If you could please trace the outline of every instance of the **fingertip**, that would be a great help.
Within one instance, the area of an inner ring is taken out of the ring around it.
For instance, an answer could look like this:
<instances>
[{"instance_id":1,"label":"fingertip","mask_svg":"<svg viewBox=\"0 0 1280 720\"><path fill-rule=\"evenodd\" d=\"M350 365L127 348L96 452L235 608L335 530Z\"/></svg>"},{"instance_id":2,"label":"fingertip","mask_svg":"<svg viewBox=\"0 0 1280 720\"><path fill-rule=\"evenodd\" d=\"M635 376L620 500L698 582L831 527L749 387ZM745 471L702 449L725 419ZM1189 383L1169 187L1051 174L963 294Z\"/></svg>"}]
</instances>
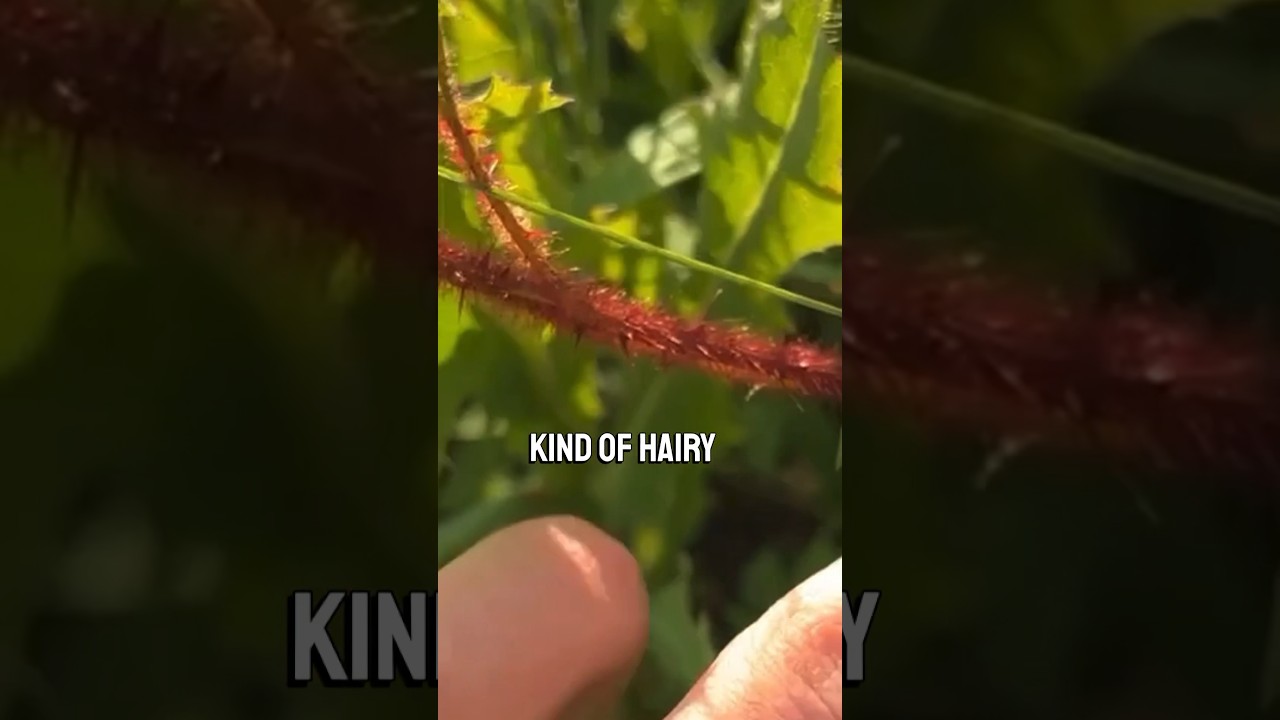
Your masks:
<instances>
[{"instance_id":1,"label":"fingertip","mask_svg":"<svg viewBox=\"0 0 1280 720\"><path fill-rule=\"evenodd\" d=\"M839 720L842 716L843 685L842 678L843 643L841 607L842 560L837 561L800 584L774 605L759 620L732 641L668 720Z\"/></svg>"},{"instance_id":2,"label":"fingertip","mask_svg":"<svg viewBox=\"0 0 1280 720\"><path fill-rule=\"evenodd\" d=\"M628 676L639 661L648 635L648 603L640 567L624 545L585 520L566 516L551 516L522 522L495 533L440 571L440 716L460 720L501 717L513 720L538 720L557 716L561 709L594 687L619 685L617 678Z\"/></svg>"}]
</instances>

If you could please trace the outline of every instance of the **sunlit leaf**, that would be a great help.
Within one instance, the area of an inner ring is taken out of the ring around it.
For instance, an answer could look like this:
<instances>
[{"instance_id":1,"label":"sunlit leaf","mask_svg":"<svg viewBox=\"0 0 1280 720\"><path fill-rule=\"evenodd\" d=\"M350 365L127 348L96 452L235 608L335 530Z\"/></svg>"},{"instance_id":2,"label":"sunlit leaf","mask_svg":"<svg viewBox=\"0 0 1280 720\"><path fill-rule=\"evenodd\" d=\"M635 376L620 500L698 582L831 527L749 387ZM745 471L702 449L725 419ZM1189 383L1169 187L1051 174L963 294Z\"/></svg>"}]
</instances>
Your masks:
<instances>
[{"instance_id":1,"label":"sunlit leaf","mask_svg":"<svg viewBox=\"0 0 1280 720\"><path fill-rule=\"evenodd\" d=\"M842 242L842 96L841 67L832 48L823 39L821 26L824 3L819 0L799 0L785 3L760 2L742 49L742 83L737 92L725 95L703 128L704 190L702 200L703 247L722 265L770 282L776 280L802 256ZM763 306L774 325L784 322L777 305ZM731 296L722 302L734 309L741 306Z\"/></svg>"}]
</instances>

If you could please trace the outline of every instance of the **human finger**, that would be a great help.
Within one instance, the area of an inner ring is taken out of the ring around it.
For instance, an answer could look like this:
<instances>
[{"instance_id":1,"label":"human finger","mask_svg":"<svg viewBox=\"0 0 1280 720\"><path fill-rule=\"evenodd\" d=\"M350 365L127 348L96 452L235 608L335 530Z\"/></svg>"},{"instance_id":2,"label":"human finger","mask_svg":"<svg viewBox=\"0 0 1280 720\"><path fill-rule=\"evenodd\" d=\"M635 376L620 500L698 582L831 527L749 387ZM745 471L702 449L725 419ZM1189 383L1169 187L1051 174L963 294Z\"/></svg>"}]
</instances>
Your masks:
<instances>
[{"instance_id":1,"label":"human finger","mask_svg":"<svg viewBox=\"0 0 1280 720\"><path fill-rule=\"evenodd\" d=\"M647 599L638 565L626 548L602 531L581 519L557 516L523 522L500 531L480 543L439 572L440 669L438 707L442 720L550 720L585 702L615 700L642 655L648 632Z\"/></svg>"},{"instance_id":2,"label":"human finger","mask_svg":"<svg viewBox=\"0 0 1280 720\"><path fill-rule=\"evenodd\" d=\"M668 720L842 720L843 673L842 594L842 560L838 560L797 587L730 643Z\"/></svg>"}]
</instances>

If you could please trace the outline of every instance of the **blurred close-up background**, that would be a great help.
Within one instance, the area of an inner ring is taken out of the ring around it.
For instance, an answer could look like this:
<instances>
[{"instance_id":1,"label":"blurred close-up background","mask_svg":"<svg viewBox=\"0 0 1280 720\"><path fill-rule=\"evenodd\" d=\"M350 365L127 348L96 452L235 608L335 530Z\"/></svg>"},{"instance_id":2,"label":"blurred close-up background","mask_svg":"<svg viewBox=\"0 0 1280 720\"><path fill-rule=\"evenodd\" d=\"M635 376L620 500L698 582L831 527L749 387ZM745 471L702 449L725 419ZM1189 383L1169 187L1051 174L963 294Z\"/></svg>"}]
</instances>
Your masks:
<instances>
[{"instance_id":1,"label":"blurred close-up background","mask_svg":"<svg viewBox=\"0 0 1280 720\"><path fill-rule=\"evenodd\" d=\"M276 208L271 183L234 187L266 170L312 190L346 182L355 143L300 131L288 148L254 144L266 123L219 127L231 114L199 113L217 82L148 92L140 68L167 67L153 55L98 54L34 20L82 7L192 54L227 32L263 39L241 3L140 0L5 0L0 32L0 564L0 715L17 719L416 717L434 712L428 691L286 690L284 597L300 587L430 588L428 510L437 512L437 569L494 530L535 514L583 515L626 543L642 565L651 595L651 642L620 716L660 719L732 636L808 574L848 554L847 589L884 592L867 647L867 682L845 696L851 718L1248 719L1280 715L1280 631L1274 627L1275 498L1270 486L1227 473L1154 471L1098 453L1018 445L963 424L942 428L851 389L843 405L629 356L444 288L437 291L438 383L425 376L430 302L416 244L390 259L358 230L378 212L348 212L335 194L317 223L302 192ZM1089 299L1154 294L1220 325L1275 332L1280 171L1280 2L1201 0L866 0L835 10L816 0L455 0L431 10L403 0L365 0L326 15L375 74L390 65L426 80L441 73L427 39L443 23L463 101L515 193L579 220L529 211L531 221L554 232L555 259L683 315L744 325L767 335L838 347L842 246L867 238L927 258L983 256L992 275ZM528 465L527 434L550 432L717 432L712 465ZM475 243L493 241L468 189L438 178L439 229ZM1079 152L1083 132L1180 165L1201 180L1173 182L1125 161ZM931 83L1062 124L1055 136L924 88ZM437 395L437 500L426 497L428 400ZM609 240L611 232L721 268L720 275ZM193 168L183 132L221 138ZM267 118L289 107L240 98ZM845 167L855 179L847 215L841 199ZM239 177L220 156L253 160ZM181 23L153 23L171 5ZM159 143L137 129L169 131Z\"/></svg>"},{"instance_id":2,"label":"blurred close-up background","mask_svg":"<svg viewBox=\"0 0 1280 720\"><path fill-rule=\"evenodd\" d=\"M17 719L421 717L436 712L431 690L285 688L285 598L293 589L376 588L402 592L436 587L425 557L434 544L440 568L492 531L537 514L583 515L626 543L643 567L652 600L652 642L620 717L659 718L669 711L726 642L799 581L841 555L840 401L730 383L718 374L668 366L589 342L445 286L437 292L438 383L426 376L430 305L421 245L431 200L421 142L389 147L386 139L424 126L429 81L440 74L430 35L443 23L465 111L513 192L586 222L527 215L554 234L555 262L623 287L632 296L682 315L732 323L779 341L805 339L838 354L841 74L820 2L452 0L432 8L405 0L309 3L136 0L8 0L0 5L0 436L4 495L0 499L0 716ZM716 432L712 465L528 465L529 432ZM439 231L470 242L491 243L469 189L439 178ZM437 395L437 499L428 497L428 401ZM722 277L653 255L653 246L721 268ZM412 92L368 103L362 93L386 91L389 68ZM610 231L639 239L639 250L612 244ZM780 290L809 299L808 307L778 298Z\"/></svg>"},{"instance_id":3,"label":"blurred close-up background","mask_svg":"<svg viewBox=\"0 0 1280 720\"><path fill-rule=\"evenodd\" d=\"M844 8L851 197L847 238L875 237L929 257L982 257L989 273L1029 288L1051 288L1086 304L1152 296L1213 324L1274 336L1280 235L1274 198L1280 191L1280 3L1183 0L863 1ZM844 431L847 584L884 593L867 648L868 682L846 697L846 712L859 718L1260 718L1277 716L1276 511L1273 484L1224 472L1156 472L1143 462L1016 441L962 427L949 432L864 402L848 387ZM1094 144L1085 133L1148 156L1144 161ZM1010 110L1059 123L1053 133ZM1177 173L1149 158L1177 164Z\"/></svg>"}]
</instances>

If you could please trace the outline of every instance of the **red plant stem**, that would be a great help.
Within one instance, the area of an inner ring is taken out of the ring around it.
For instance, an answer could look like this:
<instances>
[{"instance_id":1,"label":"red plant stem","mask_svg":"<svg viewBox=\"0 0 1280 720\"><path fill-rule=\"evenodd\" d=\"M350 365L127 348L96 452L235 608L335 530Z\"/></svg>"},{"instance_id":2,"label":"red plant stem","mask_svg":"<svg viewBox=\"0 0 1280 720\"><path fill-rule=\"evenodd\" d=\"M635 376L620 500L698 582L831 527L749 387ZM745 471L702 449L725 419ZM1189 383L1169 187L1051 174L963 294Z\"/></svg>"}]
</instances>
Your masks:
<instances>
[{"instance_id":1,"label":"red plant stem","mask_svg":"<svg viewBox=\"0 0 1280 720\"><path fill-rule=\"evenodd\" d=\"M422 265L426 263L426 238L437 211L427 194L434 183L432 140L425 89L405 74L371 87L354 73L323 72L308 62L278 63L262 54L260 37L239 35L219 14L193 23L170 17L120 18L98 14L69 0L5 0L0 3L0 114L29 116L71 135L78 145L142 155L163 161L168 172L178 168L248 198L278 200L320 223L361 238L383 256Z\"/></svg>"},{"instance_id":2,"label":"red plant stem","mask_svg":"<svg viewBox=\"0 0 1280 720\"><path fill-rule=\"evenodd\" d=\"M378 259L425 270L425 232L436 210L426 193L432 184L425 105L401 77L382 82L352 69L325 44L335 39L325 32L284 33L286 57L277 56L259 34L241 35L218 14L185 28L163 17L127 20L98 15L68 0L11 0L0 5L0 112L25 112L85 143L155 158L242 194L277 199L305 216L364 240ZM489 254L441 241L438 248L440 281L509 310L550 321L562 329L631 351L715 372L728 379L838 397L840 365L834 353L795 343L781 343L744 331L682 319L628 298L623 292L537 260L537 254L520 258L501 247ZM513 246L538 235L502 203L492 202ZM464 127L451 138L479 158ZM267 9L278 11L285 0L272 0ZM306 38L328 38L319 46ZM472 180L493 181L484 173Z\"/></svg>"},{"instance_id":3,"label":"red plant stem","mask_svg":"<svg viewBox=\"0 0 1280 720\"><path fill-rule=\"evenodd\" d=\"M487 252L464 244L438 233L438 281L441 287L452 287L495 303L499 308L547 322L564 331L620 348L625 352L648 356L666 362L694 367L747 385L778 388L805 394L841 398L841 360L837 352L799 341L781 342L741 328L675 316L631 298L613 286L564 271L552 276L516 259L502 247Z\"/></svg>"},{"instance_id":4,"label":"red plant stem","mask_svg":"<svg viewBox=\"0 0 1280 720\"><path fill-rule=\"evenodd\" d=\"M551 270L546 245L536 246L531 235L510 206L483 192L495 184L494 174L482 160L462 122L458 105L458 91L452 78L452 65L447 46L443 21L438 26L438 123L440 139L447 145L454 160L479 187L477 199L495 234L518 247L526 261L542 266L545 270Z\"/></svg>"},{"instance_id":5,"label":"red plant stem","mask_svg":"<svg viewBox=\"0 0 1280 720\"><path fill-rule=\"evenodd\" d=\"M545 234L525 223L509 205L483 191L502 181L496 162L483 161L472 140L479 134L470 132L461 118L443 26L439 32L440 136L454 161L479 188L476 200L494 234L506 243L485 254L439 234L438 282L496 303L504 308L551 323L554 327L615 347L624 352L652 356L664 362L695 367L740 383L837 398L841 397L841 365L835 352L801 342L780 342L740 328L675 316L661 309L631 299L619 289L556 266L550 260Z\"/></svg>"},{"instance_id":6,"label":"red plant stem","mask_svg":"<svg viewBox=\"0 0 1280 720\"><path fill-rule=\"evenodd\" d=\"M293 62L277 63L251 51L254 38L212 22L183 26L99 16L68 0L8 0L0 3L0 112L28 114L82 142L157 158L236 192L271 198L366 242L380 260L425 270L425 234L436 210L423 191L430 187L429 122L422 89L405 76L364 74L323 45L298 47ZM1081 310L953 268L910 266L849 245L845 271L845 357L856 392L893 398L925 413L1014 434L1045 434L1153 456L1160 464L1269 472L1280 469L1280 421L1275 404L1277 380L1270 350L1259 339L1211 331L1187 316L1153 306ZM744 383L841 398L843 370L834 353L805 343L776 341L741 329L678 317L630 298L615 288L561 268L541 267L517 239L537 239L537 231L512 212L498 219L510 241L486 253L438 234L438 282L505 309L633 353L698 368ZM484 164L446 100L436 119L450 138ZM474 182L494 182L473 163L468 174Z\"/></svg>"},{"instance_id":7,"label":"red plant stem","mask_svg":"<svg viewBox=\"0 0 1280 720\"><path fill-rule=\"evenodd\" d=\"M1017 435L1066 439L1147 456L1162 467L1226 470L1271 475L1280 471L1280 389L1273 354L1262 338L1213 331L1186 314L1149 304L1091 309L1072 308L1049 296L989 281L970 270L940 265L925 267L896 262L875 251L847 245L844 272L844 343L849 376L856 393L892 397L926 414Z\"/></svg>"}]
</instances>

